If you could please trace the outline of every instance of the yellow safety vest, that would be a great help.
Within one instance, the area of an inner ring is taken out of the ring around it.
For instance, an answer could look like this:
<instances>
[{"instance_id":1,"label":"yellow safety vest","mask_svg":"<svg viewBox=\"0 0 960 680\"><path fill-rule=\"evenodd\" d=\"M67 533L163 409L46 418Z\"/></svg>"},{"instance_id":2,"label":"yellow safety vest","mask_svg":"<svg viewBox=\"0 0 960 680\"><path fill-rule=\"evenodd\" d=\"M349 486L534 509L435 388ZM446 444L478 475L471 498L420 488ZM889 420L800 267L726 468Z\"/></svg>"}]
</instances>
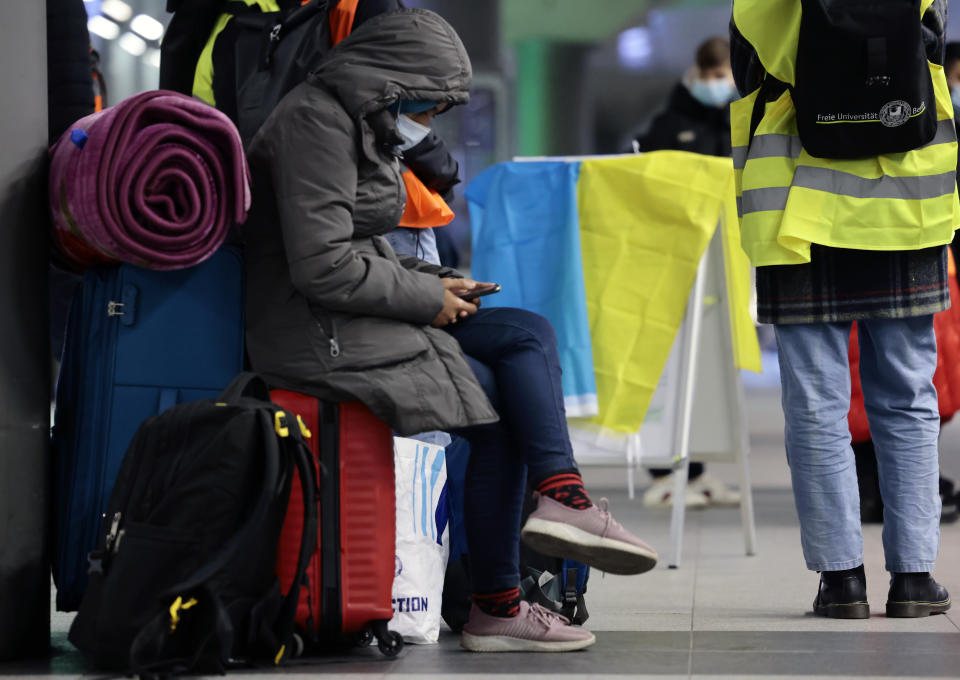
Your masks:
<instances>
[{"instance_id":1,"label":"yellow safety vest","mask_svg":"<svg viewBox=\"0 0 960 680\"><path fill-rule=\"evenodd\" d=\"M213 76L214 72L213 57L213 50L217 38L234 16L231 14L225 13L220 15L198 60L194 78L193 95L212 106L216 105L213 89ZM263 13L281 11L276 0L230 0L234 2L243 2L249 6L258 5Z\"/></svg>"},{"instance_id":2,"label":"yellow safety vest","mask_svg":"<svg viewBox=\"0 0 960 680\"><path fill-rule=\"evenodd\" d=\"M751 144L750 126L758 90L731 105L731 128L742 245L754 266L809 263L811 243L839 248L894 251L919 249L949 243L960 224L960 206L956 188L957 142L950 94L942 67L930 62L939 123L935 138L923 147L907 152L850 160L835 160L812 157L802 147L798 132L796 114L789 89L768 105ZM790 85L795 84L795 69L801 13L801 0L734 0L734 23L755 49L767 73ZM922 0L921 14L929 8L933 0Z\"/></svg>"}]
</instances>

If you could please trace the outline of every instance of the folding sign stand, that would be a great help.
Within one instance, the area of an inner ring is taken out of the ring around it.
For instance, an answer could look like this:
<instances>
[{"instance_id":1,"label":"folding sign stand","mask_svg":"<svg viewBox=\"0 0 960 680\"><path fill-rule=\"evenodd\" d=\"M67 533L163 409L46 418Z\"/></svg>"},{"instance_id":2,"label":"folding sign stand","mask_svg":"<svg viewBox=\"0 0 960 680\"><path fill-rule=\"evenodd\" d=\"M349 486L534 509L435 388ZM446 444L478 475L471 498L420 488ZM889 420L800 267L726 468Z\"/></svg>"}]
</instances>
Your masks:
<instances>
[{"instance_id":1,"label":"folding sign stand","mask_svg":"<svg viewBox=\"0 0 960 680\"><path fill-rule=\"evenodd\" d=\"M745 401L739 370L736 366L728 305L722 234L718 227L701 259L688 302L684 321L678 333L639 431L623 439L610 439L590 430L572 426L571 433L575 455L581 464L627 464L627 487L629 498L635 498L637 467L672 468L675 473L671 522L671 538L668 566L677 568L681 559L685 518L685 499L690 461L736 463L739 469L741 496L740 505L746 555L755 555L755 526L749 466L749 444L744 405Z\"/></svg>"},{"instance_id":2,"label":"folding sign stand","mask_svg":"<svg viewBox=\"0 0 960 680\"><path fill-rule=\"evenodd\" d=\"M756 534L749 465L749 444L744 405L745 401L742 384L735 362L727 297L722 234L718 227L701 260L688 303L684 322L678 334L673 351L680 353L668 361L665 375L657 391L665 390L665 399L672 402L673 417L665 418L670 456L647 451L645 425L631 437L627 452L628 464L628 493L634 498L636 468L640 465L647 467L672 467L675 474L671 523L671 549L668 566L678 568L681 557L685 516L685 498L690 460L736 463L739 467L741 498L740 505L746 555L755 555Z\"/></svg>"},{"instance_id":3,"label":"folding sign stand","mask_svg":"<svg viewBox=\"0 0 960 680\"><path fill-rule=\"evenodd\" d=\"M685 499L690 461L736 463L739 467L741 496L740 507L746 555L755 555L756 534L749 465L749 444L743 387L736 364L728 304L722 227L718 226L700 262L692 291L688 299L686 314L643 425L638 432L623 440L612 442L594 432L570 428L575 455L581 464L608 463L622 465L626 457L628 494L631 499L635 498L637 467L672 468L675 473L671 522L671 545L668 566L676 569L681 559L685 518ZM543 161L577 162L586 160L614 158L619 156L576 156L572 157L515 157L518 162Z\"/></svg>"}]
</instances>

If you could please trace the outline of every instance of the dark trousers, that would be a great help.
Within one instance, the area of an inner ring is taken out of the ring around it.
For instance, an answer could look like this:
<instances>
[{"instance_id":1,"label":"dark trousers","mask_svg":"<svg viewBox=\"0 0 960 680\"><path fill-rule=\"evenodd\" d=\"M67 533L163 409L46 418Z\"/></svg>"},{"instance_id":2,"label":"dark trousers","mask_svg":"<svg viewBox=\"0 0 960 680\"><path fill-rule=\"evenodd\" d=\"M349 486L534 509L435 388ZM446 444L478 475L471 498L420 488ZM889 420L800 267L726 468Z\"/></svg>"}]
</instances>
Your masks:
<instances>
[{"instance_id":1,"label":"dark trousers","mask_svg":"<svg viewBox=\"0 0 960 680\"><path fill-rule=\"evenodd\" d=\"M459 342L475 375L500 416L499 423L466 429L456 433L467 439L471 446L464 493L464 516L474 593L490 593L517 587L520 580L518 551L522 509L528 475L533 484L559 472L576 469L566 422L561 382L561 372L554 329L544 317L523 310L507 308L480 309L477 314L450 327L449 331Z\"/></svg>"}]
</instances>

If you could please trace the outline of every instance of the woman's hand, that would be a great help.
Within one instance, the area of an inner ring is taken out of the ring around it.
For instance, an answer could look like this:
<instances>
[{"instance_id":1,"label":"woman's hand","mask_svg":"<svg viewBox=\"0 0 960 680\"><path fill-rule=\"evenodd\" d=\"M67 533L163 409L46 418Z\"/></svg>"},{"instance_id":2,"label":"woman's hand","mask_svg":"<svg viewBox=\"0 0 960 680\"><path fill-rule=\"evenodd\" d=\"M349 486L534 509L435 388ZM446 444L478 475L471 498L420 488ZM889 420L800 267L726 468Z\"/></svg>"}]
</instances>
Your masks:
<instances>
[{"instance_id":1,"label":"woman's hand","mask_svg":"<svg viewBox=\"0 0 960 680\"><path fill-rule=\"evenodd\" d=\"M436 328L443 328L452 323L456 323L459 318L464 318L477 312L477 306L469 302L463 300L452 292L451 287L447 287L444 293L444 307L430 325ZM467 281L464 279L452 279L455 281ZM444 279L446 287L446 281L451 279Z\"/></svg>"},{"instance_id":2,"label":"woman's hand","mask_svg":"<svg viewBox=\"0 0 960 680\"><path fill-rule=\"evenodd\" d=\"M461 296L479 286L490 285L464 278L442 278L443 286L455 295Z\"/></svg>"}]
</instances>

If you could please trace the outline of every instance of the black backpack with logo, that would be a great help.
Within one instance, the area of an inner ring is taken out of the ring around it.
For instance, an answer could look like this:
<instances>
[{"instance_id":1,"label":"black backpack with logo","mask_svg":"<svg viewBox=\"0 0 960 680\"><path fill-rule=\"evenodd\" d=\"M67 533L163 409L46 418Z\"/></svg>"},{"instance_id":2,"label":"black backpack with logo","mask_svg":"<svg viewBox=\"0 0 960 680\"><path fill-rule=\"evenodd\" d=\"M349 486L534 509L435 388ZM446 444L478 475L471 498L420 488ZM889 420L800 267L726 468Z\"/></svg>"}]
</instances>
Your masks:
<instances>
[{"instance_id":1,"label":"black backpack with logo","mask_svg":"<svg viewBox=\"0 0 960 680\"><path fill-rule=\"evenodd\" d=\"M909 151L931 142L937 131L937 106L921 26L920 0L801 0L802 10L796 68L796 85L792 91L802 145L808 153L816 157L846 159Z\"/></svg>"},{"instance_id":2,"label":"black backpack with logo","mask_svg":"<svg viewBox=\"0 0 960 680\"><path fill-rule=\"evenodd\" d=\"M305 499L317 499L314 461L302 437L310 435L296 420L270 402L266 384L253 374L240 374L218 399L181 404L143 422L126 453L106 514L98 549L90 554L90 581L68 638L98 667L134 674L185 672L222 672L230 663L278 663L299 651L294 629L296 606L309 560L316 548L318 503L306 502L297 576L288 594L283 594L275 573L277 546L293 480L298 477Z\"/></svg>"}]
</instances>

